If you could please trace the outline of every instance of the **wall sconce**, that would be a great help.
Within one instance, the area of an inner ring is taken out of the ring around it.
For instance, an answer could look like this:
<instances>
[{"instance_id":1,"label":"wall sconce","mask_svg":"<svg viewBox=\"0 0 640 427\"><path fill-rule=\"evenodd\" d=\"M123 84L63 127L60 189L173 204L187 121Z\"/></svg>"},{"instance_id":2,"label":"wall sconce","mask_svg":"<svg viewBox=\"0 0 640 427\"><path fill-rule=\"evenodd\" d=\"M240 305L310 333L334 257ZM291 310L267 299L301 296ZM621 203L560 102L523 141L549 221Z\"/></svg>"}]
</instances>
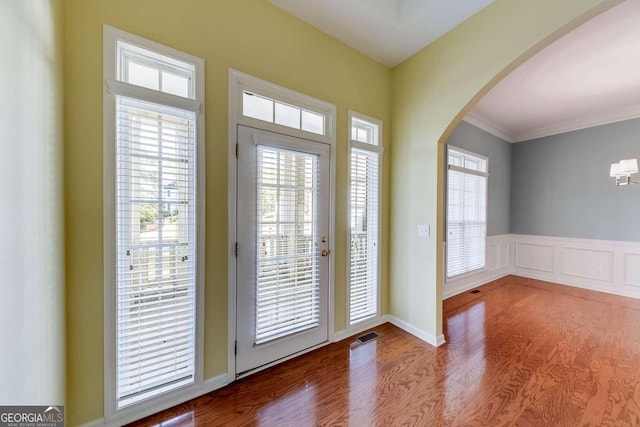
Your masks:
<instances>
[{"instance_id":1,"label":"wall sconce","mask_svg":"<svg viewBox=\"0 0 640 427\"><path fill-rule=\"evenodd\" d=\"M625 159L627 160L622 160L618 163L611 163L610 176L615 178L616 186L620 186L634 184L638 184L638 182L631 181L631 175L639 172L638 165L638 159Z\"/></svg>"}]
</instances>

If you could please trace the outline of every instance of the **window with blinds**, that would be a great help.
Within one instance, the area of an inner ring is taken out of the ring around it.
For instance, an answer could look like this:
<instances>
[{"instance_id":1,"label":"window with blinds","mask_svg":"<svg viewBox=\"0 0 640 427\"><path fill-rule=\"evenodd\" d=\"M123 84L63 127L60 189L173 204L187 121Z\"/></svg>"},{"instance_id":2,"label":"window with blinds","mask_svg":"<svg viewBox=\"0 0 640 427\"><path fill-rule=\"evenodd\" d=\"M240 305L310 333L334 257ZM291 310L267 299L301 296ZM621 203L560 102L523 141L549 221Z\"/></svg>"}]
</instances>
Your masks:
<instances>
[{"instance_id":1,"label":"window with blinds","mask_svg":"<svg viewBox=\"0 0 640 427\"><path fill-rule=\"evenodd\" d=\"M195 302L195 255L194 251L195 229L194 145L195 113L165 106L118 96L117 101L117 254L118 268L117 293L117 388L119 405L124 405L150 395L164 387L192 381L194 372Z\"/></svg>"},{"instance_id":2,"label":"window with blinds","mask_svg":"<svg viewBox=\"0 0 640 427\"><path fill-rule=\"evenodd\" d=\"M380 161L381 149L379 143L380 123L371 119L363 119L352 114L351 118L350 182L349 211L350 217L349 284L348 288L349 314L349 323L353 324L374 317L378 315L379 273L379 216Z\"/></svg>"},{"instance_id":3,"label":"window with blinds","mask_svg":"<svg viewBox=\"0 0 640 427\"><path fill-rule=\"evenodd\" d=\"M115 312L108 317L115 320L115 337L111 351L114 358L114 409L118 410L193 383L196 379L197 303L197 133L199 102L196 98L195 75L197 66L118 39L115 44L116 66L111 75L116 79L106 81L115 109L112 122L104 125L114 127L114 140L105 143L115 145L113 152L114 158L113 189L115 217L115 283L105 283L107 287L115 286L114 301Z\"/></svg>"},{"instance_id":4,"label":"window with blinds","mask_svg":"<svg viewBox=\"0 0 640 427\"><path fill-rule=\"evenodd\" d=\"M488 161L485 157L450 146L448 150L447 199L447 277L449 278L483 268L485 264L487 215L487 195Z\"/></svg>"},{"instance_id":5,"label":"window with blinds","mask_svg":"<svg viewBox=\"0 0 640 427\"><path fill-rule=\"evenodd\" d=\"M320 318L320 301L319 252L314 243L319 239L315 228L318 202L319 160L316 155L263 146L257 146L257 257L256 274L257 278L255 344L261 344L294 333L318 326Z\"/></svg>"}]
</instances>

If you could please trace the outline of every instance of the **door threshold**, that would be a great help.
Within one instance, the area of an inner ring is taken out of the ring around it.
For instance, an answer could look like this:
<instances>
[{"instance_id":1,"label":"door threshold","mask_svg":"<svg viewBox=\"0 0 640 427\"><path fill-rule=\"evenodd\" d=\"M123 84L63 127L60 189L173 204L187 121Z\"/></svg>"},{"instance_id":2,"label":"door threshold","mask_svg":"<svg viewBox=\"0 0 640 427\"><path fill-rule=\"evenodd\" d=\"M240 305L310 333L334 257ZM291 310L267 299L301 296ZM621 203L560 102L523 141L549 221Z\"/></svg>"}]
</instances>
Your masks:
<instances>
[{"instance_id":1,"label":"door threshold","mask_svg":"<svg viewBox=\"0 0 640 427\"><path fill-rule=\"evenodd\" d=\"M235 378L237 380L245 378L251 375L279 364L292 359L310 352L321 348L329 344L330 342L327 338L327 340L319 344L307 348L292 354L276 360L269 363L240 373L236 373Z\"/></svg>"}]
</instances>

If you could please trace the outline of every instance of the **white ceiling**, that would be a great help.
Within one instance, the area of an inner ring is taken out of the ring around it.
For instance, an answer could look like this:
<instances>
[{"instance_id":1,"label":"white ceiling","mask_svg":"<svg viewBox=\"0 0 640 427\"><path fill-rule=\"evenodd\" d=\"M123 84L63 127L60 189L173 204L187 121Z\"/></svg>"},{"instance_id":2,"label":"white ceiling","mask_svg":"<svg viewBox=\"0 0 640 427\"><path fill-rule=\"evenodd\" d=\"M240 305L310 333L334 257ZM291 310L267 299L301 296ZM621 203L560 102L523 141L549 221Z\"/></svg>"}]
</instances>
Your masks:
<instances>
[{"instance_id":1,"label":"white ceiling","mask_svg":"<svg viewBox=\"0 0 640 427\"><path fill-rule=\"evenodd\" d=\"M397 65L495 0L268 0L273 4L368 56L390 67Z\"/></svg>"},{"instance_id":2,"label":"white ceiling","mask_svg":"<svg viewBox=\"0 0 640 427\"><path fill-rule=\"evenodd\" d=\"M489 92L464 119L469 122L511 143L619 121L640 117L640 0L628 0L622 4L598 16L549 46L514 71ZM272 3L359 51L390 67L395 66L495 0L268 0Z\"/></svg>"},{"instance_id":3,"label":"white ceiling","mask_svg":"<svg viewBox=\"0 0 640 427\"><path fill-rule=\"evenodd\" d=\"M495 87L478 103L465 120L511 142L516 142L634 118L640 117L640 0L628 0L622 4L593 19L546 48L510 74Z\"/></svg>"}]
</instances>

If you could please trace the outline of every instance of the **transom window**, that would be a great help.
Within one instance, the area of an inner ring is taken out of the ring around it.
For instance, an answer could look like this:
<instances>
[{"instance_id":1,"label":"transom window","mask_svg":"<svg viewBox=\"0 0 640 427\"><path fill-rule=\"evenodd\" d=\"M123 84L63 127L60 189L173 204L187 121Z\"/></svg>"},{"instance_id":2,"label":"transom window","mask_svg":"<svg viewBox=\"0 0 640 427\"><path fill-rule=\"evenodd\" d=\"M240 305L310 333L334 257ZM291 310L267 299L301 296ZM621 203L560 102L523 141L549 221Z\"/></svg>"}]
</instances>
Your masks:
<instances>
[{"instance_id":1,"label":"transom window","mask_svg":"<svg viewBox=\"0 0 640 427\"><path fill-rule=\"evenodd\" d=\"M117 44L119 65L118 70L118 80L123 82L182 97L194 99L195 95L194 84L194 77L195 69L193 65L176 59L147 50L123 41L118 41Z\"/></svg>"},{"instance_id":2,"label":"transom window","mask_svg":"<svg viewBox=\"0 0 640 427\"><path fill-rule=\"evenodd\" d=\"M244 116L308 132L319 135L326 135L326 119L324 114L320 113L272 99L268 97L244 90L242 101L243 103L242 112Z\"/></svg>"},{"instance_id":3,"label":"transom window","mask_svg":"<svg viewBox=\"0 0 640 427\"><path fill-rule=\"evenodd\" d=\"M352 117L351 124L351 139L358 142L375 145L379 145L379 127L377 124L368 122L362 119L356 117Z\"/></svg>"}]
</instances>

